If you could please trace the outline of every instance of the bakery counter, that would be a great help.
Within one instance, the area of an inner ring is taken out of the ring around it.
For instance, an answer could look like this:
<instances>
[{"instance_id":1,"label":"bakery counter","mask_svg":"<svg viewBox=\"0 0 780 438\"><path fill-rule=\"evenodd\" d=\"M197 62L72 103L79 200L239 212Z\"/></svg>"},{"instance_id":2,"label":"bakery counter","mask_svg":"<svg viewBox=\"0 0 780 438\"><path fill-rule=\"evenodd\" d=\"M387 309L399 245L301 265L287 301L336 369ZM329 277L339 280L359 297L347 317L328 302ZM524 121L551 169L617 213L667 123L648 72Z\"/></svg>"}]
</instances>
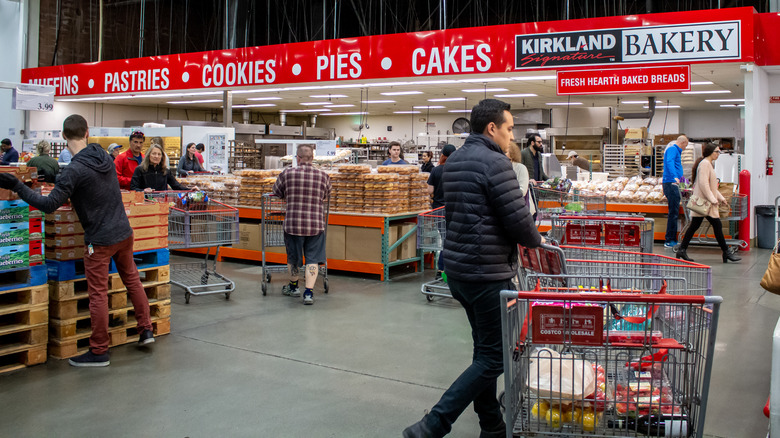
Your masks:
<instances>
[{"instance_id":1,"label":"bakery counter","mask_svg":"<svg viewBox=\"0 0 780 438\"><path fill-rule=\"evenodd\" d=\"M423 211L394 214L375 214L331 212L328 221L326 256L329 269L378 275L381 281L389 280L390 267L414 263L417 270L423 270L423 252L417 249L417 215ZM261 262L263 254L261 229L262 211L260 207L243 207L239 206L240 225L240 243L231 247L221 247L219 253L218 260L233 259ZM267 263L286 264L286 256L284 247L265 248L265 258ZM205 249L180 250L191 253L205 254Z\"/></svg>"}]
</instances>

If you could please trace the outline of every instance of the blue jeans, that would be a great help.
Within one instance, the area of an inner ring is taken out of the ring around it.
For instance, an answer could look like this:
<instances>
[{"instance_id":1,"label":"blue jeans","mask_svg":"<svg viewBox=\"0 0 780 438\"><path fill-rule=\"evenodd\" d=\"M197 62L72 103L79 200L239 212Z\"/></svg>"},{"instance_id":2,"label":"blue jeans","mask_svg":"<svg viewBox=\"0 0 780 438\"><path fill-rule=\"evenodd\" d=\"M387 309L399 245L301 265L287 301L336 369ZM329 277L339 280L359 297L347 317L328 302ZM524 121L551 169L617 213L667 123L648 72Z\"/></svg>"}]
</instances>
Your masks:
<instances>
[{"instance_id":1,"label":"blue jeans","mask_svg":"<svg viewBox=\"0 0 780 438\"><path fill-rule=\"evenodd\" d=\"M448 285L453 297L461 303L465 310L472 329L473 346L473 356L472 363L456 380L444 394L426 417L426 423L435 436L443 436L450 432L452 425L466 408L473 402L475 411L478 416L481 429L490 430L501 424L503 418L497 398L497 379L503 372L503 358L500 304L499 292L502 290L515 289L509 279L500 281L472 283L448 278Z\"/></svg>"},{"instance_id":2,"label":"blue jeans","mask_svg":"<svg viewBox=\"0 0 780 438\"><path fill-rule=\"evenodd\" d=\"M667 225L665 237L665 243L676 241L677 237L677 226L681 197L679 187L672 183L663 183L663 192L668 201L668 212Z\"/></svg>"}]
</instances>

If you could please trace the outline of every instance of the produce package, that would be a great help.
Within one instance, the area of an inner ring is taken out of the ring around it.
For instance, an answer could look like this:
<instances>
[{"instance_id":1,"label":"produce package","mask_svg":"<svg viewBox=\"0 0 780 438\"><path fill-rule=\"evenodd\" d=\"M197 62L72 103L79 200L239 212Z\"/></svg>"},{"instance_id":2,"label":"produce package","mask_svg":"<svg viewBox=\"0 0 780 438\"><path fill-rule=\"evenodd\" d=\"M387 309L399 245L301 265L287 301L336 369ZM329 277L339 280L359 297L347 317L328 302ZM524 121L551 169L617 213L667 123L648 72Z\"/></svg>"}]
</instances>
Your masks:
<instances>
[{"instance_id":1,"label":"produce package","mask_svg":"<svg viewBox=\"0 0 780 438\"><path fill-rule=\"evenodd\" d=\"M663 350L653 356L649 356L627 363L623 374L627 378L615 386L615 411L620 416L629 416L633 417L652 414L682 414L681 404L675 402L673 390L663 369L663 362L669 355L661 354Z\"/></svg>"}]
</instances>

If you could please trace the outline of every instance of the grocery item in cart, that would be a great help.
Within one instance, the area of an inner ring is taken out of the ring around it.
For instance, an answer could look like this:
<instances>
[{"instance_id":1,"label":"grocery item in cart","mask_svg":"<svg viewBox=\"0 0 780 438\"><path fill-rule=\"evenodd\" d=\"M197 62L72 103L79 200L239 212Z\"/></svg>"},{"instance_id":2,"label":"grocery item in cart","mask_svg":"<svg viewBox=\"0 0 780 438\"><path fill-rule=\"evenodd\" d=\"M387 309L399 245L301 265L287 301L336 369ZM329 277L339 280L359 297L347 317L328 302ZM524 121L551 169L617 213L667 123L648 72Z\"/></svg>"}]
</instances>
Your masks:
<instances>
[{"instance_id":1,"label":"grocery item in cart","mask_svg":"<svg viewBox=\"0 0 780 438\"><path fill-rule=\"evenodd\" d=\"M562 404L571 404L576 400L583 400L585 396L591 394L585 394L586 388L593 388L596 381L596 376L591 366L588 362L571 355L562 355L555 351L547 348L541 348L531 353L531 357L527 385L538 398L558 401Z\"/></svg>"}]
</instances>

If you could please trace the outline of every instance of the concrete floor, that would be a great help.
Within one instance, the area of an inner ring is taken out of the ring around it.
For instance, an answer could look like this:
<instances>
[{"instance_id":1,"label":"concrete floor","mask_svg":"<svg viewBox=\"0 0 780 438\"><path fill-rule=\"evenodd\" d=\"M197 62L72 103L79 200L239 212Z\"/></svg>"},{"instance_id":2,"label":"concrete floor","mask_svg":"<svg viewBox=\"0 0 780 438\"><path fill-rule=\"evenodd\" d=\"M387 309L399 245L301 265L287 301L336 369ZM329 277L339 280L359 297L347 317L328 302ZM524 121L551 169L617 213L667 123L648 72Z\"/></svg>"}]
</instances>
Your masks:
<instances>
[{"instance_id":1,"label":"concrete floor","mask_svg":"<svg viewBox=\"0 0 780 438\"><path fill-rule=\"evenodd\" d=\"M130 345L113 348L110 368L76 369L59 359L0 377L0 437L93 437L116 436L157 437L399 437L404 427L418 420L471 361L471 338L465 314L455 301L446 299L429 303L419 292L420 283L432 277L432 272L396 275L393 281L384 283L351 274L330 273L330 295L316 294L315 306L303 306L299 300L280 295L284 276L276 274L268 297L260 294L259 267L240 263L220 263L218 270L237 282L238 289L227 302L222 295L196 296L186 306L181 289L174 288L171 335L160 337L149 350ZM712 264L715 293L724 296L705 435L712 438L766 437L767 421L761 411L768 394L772 332L780 314L780 297L765 293L758 284L768 261L770 250L750 250L740 264L721 265L716 249L693 247L688 253L698 261ZM454 426L451 437L476 437L479 430L476 417L469 409ZM175 256L171 263L193 259ZM655 252L672 254L658 245Z\"/></svg>"}]
</instances>

